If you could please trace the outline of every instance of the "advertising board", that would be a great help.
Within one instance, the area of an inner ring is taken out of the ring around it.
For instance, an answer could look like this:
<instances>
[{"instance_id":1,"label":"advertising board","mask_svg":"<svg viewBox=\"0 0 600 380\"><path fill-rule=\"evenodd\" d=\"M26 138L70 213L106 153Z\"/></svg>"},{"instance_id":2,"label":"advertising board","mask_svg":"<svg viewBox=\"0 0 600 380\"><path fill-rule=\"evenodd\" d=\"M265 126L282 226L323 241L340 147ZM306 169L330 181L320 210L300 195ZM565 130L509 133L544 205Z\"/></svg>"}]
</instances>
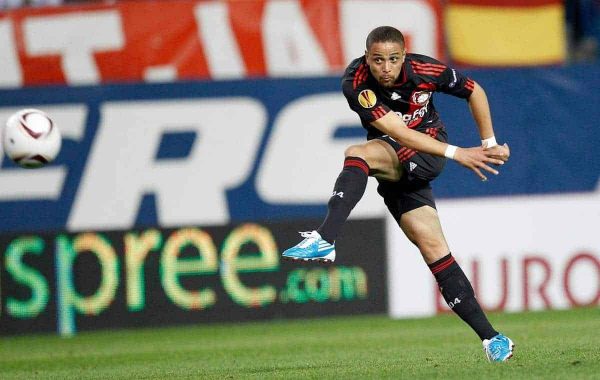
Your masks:
<instances>
[{"instance_id":1,"label":"advertising board","mask_svg":"<svg viewBox=\"0 0 600 380\"><path fill-rule=\"evenodd\" d=\"M7 334L56 331L65 336L83 330L231 321L383 313L387 310L384 221L376 219L350 221L342 231L344 238L338 245L342 253L336 262L326 266L314 264L281 261L281 251L299 240L298 230L306 229L317 221L311 220L264 224L249 223L217 227L183 227L171 229L150 228L141 230L3 235L0 239L1 266L0 271L0 333Z\"/></svg>"}]
</instances>

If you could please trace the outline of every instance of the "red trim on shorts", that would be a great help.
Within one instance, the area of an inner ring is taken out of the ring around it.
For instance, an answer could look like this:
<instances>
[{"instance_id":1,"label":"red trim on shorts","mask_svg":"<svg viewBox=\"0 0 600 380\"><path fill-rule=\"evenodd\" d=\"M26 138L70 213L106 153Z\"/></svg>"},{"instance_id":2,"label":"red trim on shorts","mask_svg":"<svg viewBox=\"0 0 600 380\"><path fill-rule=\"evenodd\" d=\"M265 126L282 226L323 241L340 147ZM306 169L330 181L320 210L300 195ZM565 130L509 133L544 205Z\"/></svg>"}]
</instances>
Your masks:
<instances>
[{"instance_id":1,"label":"red trim on shorts","mask_svg":"<svg viewBox=\"0 0 600 380\"><path fill-rule=\"evenodd\" d=\"M416 152L418 151L412 151L401 160L403 162L405 162L411 158L418 153Z\"/></svg>"},{"instance_id":2,"label":"red trim on shorts","mask_svg":"<svg viewBox=\"0 0 600 380\"><path fill-rule=\"evenodd\" d=\"M396 152L399 160L403 163L404 162L411 158L417 153L418 153L416 150L410 149L406 147L402 147ZM440 129L433 127L431 128L426 128L425 133L433 138L436 138Z\"/></svg>"},{"instance_id":3,"label":"red trim on shorts","mask_svg":"<svg viewBox=\"0 0 600 380\"><path fill-rule=\"evenodd\" d=\"M400 162L404 162L417 153L417 151L411 149L407 149L398 155Z\"/></svg>"}]
</instances>

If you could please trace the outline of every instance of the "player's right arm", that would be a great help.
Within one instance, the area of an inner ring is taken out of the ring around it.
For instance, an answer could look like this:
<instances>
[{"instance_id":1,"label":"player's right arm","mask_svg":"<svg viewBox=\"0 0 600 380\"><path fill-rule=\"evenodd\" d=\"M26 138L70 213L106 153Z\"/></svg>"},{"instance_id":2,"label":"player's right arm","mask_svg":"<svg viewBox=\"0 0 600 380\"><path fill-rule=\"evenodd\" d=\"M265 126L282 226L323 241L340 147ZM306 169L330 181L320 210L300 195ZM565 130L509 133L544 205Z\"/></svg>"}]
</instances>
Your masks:
<instances>
[{"instance_id":1,"label":"player's right arm","mask_svg":"<svg viewBox=\"0 0 600 380\"><path fill-rule=\"evenodd\" d=\"M393 138L402 145L415 150L439 156L444 156L452 158L460 164L472 170L483 180L488 180L481 170L483 170L497 175L498 171L489 166L489 164L502 165L504 161L491 157L492 153L485 150L481 146L469 148L465 148L457 147L453 154L451 154L454 149L451 145L439 141L427 135L408 128L401 118L393 112L389 111L384 115L373 121L370 124L385 134Z\"/></svg>"}]
</instances>

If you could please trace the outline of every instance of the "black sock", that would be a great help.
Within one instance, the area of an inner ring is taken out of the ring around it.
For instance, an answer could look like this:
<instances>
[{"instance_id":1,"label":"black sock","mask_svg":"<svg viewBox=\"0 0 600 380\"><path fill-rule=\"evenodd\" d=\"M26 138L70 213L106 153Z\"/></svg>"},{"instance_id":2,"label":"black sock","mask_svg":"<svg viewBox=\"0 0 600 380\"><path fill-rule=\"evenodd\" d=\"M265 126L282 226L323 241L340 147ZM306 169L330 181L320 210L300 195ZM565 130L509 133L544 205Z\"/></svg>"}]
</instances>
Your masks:
<instances>
[{"instance_id":1,"label":"black sock","mask_svg":"<svg viewBox=\"0 0 600 380\"><path fill-rule=\"evenodd\" d=\"M317 230L323 238L330 243L334 242L342 226L348 217L351 211L362 197L365 191L368 179L369 167L366 161L358 157L346 157L344 161L344 166L334 185L334 191L328 203L328 213L323 223Z\"/></svg>"},{"instance_id":2,"label":"black sock","mask_svg":"<svg viewBox=\"0 0 600 380\"><path fill-rule=\"evenodd\" d=\"M449 252L449 254L428 266L437 280L440 291L450 308L478 334L481 340L490 339L499 333L494 330L480 306L475 297L474 291L468 279L458 264Z\"/></svg>"}]
</instances>

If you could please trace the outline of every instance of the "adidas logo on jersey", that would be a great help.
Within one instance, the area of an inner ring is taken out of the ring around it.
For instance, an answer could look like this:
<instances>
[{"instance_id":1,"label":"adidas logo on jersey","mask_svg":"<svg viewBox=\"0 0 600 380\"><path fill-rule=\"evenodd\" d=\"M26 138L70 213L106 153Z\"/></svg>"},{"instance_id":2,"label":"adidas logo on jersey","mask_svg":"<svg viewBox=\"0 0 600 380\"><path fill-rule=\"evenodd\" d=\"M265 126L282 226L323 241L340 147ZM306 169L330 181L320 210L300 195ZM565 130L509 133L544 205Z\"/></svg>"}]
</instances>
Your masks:
<instances>
[{"instance_id":1,"label":"adidas logo on jersey","mask_svg":"<svg viewBox=\"0 0 600 380\"><path fill-rule=\"evenodd\" d=\"M391 96L392 101L393 100L397 100L401 98L401 96L395 92L393 92Z\"/></svg>"},{"instance_id":2,"label":"adidas logo on jersey","mask_svg":"<svg viewBox=\"0 0 600 380\"><path fill-rule=\"evenodd\" d=\"M409 170L412 172L417 166L417 164L413 162L410 162L409 165Z\"/></svg>"}]
</instances>

